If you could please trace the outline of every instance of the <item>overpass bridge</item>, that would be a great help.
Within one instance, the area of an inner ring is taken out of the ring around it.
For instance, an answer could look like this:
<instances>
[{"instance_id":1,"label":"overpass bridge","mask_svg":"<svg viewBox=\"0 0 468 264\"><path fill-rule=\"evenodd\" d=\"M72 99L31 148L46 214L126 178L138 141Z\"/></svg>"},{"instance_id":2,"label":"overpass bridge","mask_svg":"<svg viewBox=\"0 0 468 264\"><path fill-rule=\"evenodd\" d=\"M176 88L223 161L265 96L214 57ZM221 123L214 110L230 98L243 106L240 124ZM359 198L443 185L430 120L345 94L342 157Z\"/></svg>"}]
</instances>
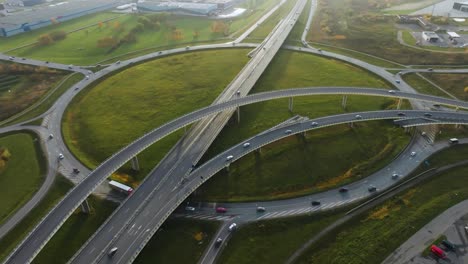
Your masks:
<instances>
[{"instance_id":1,"label":"overpass bridge","mask_svg":"<svg viewBox=\"0 0 468 264\"><path fill-rule=\"evenodd\" d=\"M42 220L28 235L9 257L6 263L29 263L33 258L73 212L86 198L92 191L96 187L120 167L136 155L155 142L169 134L204 117L229 109L234 109L240 106L273 99L285 98L297 96L336 94L380 96L407 99L422 100L443 105L468 109L468 103L456 100L428 95L416 94L390 90L362 88L342 87L314 87L316 88L290 89L256 94L244 97L237 98L219 104L206 107L185 115L153 130L136 140L124 148L117 152L96 168L89 176L71 190L66 195ZM148 193L141 195L140 188L126 201L130 200L140 204L148 197ZM178 197L179 201L184 197ZM180 186L178 182L175 185ZM170 204L166 202L163 204Z\"/></svg>"}]
</instances>

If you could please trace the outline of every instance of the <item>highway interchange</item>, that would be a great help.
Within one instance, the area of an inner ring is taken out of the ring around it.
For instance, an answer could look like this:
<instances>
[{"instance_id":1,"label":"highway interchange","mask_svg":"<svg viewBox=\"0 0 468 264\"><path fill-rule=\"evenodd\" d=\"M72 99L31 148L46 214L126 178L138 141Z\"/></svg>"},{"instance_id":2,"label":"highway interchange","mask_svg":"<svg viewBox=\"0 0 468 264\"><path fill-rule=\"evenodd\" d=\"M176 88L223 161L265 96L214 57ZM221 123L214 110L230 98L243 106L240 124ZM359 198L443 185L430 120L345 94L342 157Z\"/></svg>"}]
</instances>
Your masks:
<instances>
[{"instance_id":1,"label":"highway interchange","mask_svg":"<svg viewBox=\"0 0 468 264\"><path fill-rule=\"evenodd\" d=\"M152 131L114 155L94 171L71 192L79 193L80 198L68 203L63 202L56 207L54 211L61 206L74 209L68 211L68 215L83 201L100 182L104 181L109 174L117 169L132 157L152 143L173 131L206 116L222 110L230 109L250 103L258 102L275 98L299 96L300 95L306 95L305 89L298 89L261 94L243 97L248 94L249 88L241 90L240 96L236 95L238 89L233 89L223 97L219 97L226 102L195 112L197 115L192 116L192 113L178 119L179 123L169 124L172 126L163 126ZM189 175L187 173L191 166L194 160L198 160L204 150L199 148L198 154L198 158L186 161L186 163L178 174L187 177L188 181L184 185L179 181L171 182L172 186L176 186L176 190L158 194L167 197L172 197L171 203L164 210L160 210L158 216L163 220L158 220L156 225L148 224L146 228L141 228L141 233L155 232L162 222L177 206L187 196L198 186L208 178L199 179L198 176L207 175L206 171L201 170L206 164L202 166ZM54 131L56 146L49 148L64 153L67 158L72 164L65 166L72 167L79 167L86 172L86 168L79 164L68 151L61 138L60 127L60 121L66 107L76 93L75 89L71 89L51 108L53 111L47 111L49 121L48 126L48 131ZM422 99L436 103L444 104L466 108L466 103L449 99L432 97L424 97L423 95L409 94L397 91L390 93L385 90L371 91L371 89L364 91L358 90L361 88L339 88L335 91L329 87L323 89L317 88L313 91L308 91L312 94L370 94L380 96L385 96L399 98ZM126 61L119 64L113 64L101 71L91 75L87 70L76 67L73 69L86 75L90 75L90 80L84 80L76 86L80 89L85 87L94 80L110 73L115 70L137 62L160 56L187 51L181 48L169 51L154 53ZM379 67L346 57L310 48L289 47L289 48L318 54L344 60L373 71L393 83L399 76L395 76ZM48 216L56 222L49 223L49 230L42 231L46 242L66 218L63 214L55 216L53 213ZM400 118L397 111L393 111L393 117L390 112L360 113L362 117L362 121L377 118L387 118L396 119ZM142 247L151 236L141 236L142 243L135 243L135 248L129 251L127 258L118 260L112 259L113 263L126 262L130 259L133 259ZM464 118L464 114L455 114L461 116L459 118L448 120L448 116L443 116L442 112L435 112L433 115L434 119L440 118L440 123L465 123ZM292 131L291 135L297 133L301 132L300 127L305 126L311 130L310 122L295 122L289 125ZM331 117L332 123L342 118L338 123L347 123L360 120L355 120L355 115L351 114L348 116L335 116ZM233 44L217 44L198 47L191 47L191 50L198 50L212 48L229 47ZM270 131L264 135L273 135L275 132L278 139L290 135L285 135L284 128ZM217 161L219 165L211 167L212 171L222 168L225 162L224 156L220 155ZM56 154L52 151L48 151L50 169L54 166ZM40 240L35 239L36 243L29 245L22 245L29 250L40 248ZM408 117L415 115L422 118L427 111L408 111ZM411 88L403 82L396 86L403 91L413 92ZM102 248L96 258L101 258L107 251L109 245L104 243ZM49 63L48 66L60 69L68 69L68 66L59 64ZM28 60L23 63L43 66L44 62ZM144 190L141 188L131 197L146 196L142 195ZM425 107L418 102L412 102L416 109ZM325 126L326 121L317 119L317 123L322 123L316 128ZM257 62L263 69L267 67L268 62ZM152 178L148 176L147 181L151 180L155 183L161 179L156 177ZM251 76L238 76L242 83ZM141 214L141 223L148 221L146 216ZM125 230L129 234L133 233L132 227L128 223L126 227L131 229L129 231ZM434 70L435 72L454 72L451 70ZM41 136L43 137L48 135L47 131L43 129ZM429 70L406 70L403 72L427 71ZM252 78L250 86L253 85L258 77ZM266 45L266 52L270 51L273 47ZM280 48L282 42L276 44L276 49ZM270 60L276 52L273 48ZM102 263L107 263L108 258L104 258ZM93 175L100 175L98 179L94 179ZM219 132L220 128L214 129L214 133ZM81 263L77 258L79 254L75 258L76 263ZM259 70L258 75L259 77L264 70ZM454 71L468 72L466 69ZM136 199L136 204L140 203L141 199ZM20 261L28 262L28 257ZM295 11L290 13L293 15L298 12ZM151 206L158 207L157 203ZM428 122L434 122L430 120L424 119ZM179 148L184 148L183 143ZM252 150L255 148L252 142ZM239 46L250 46L248 45L236 45ZM114 242L112 237L109 241ZM447 114L451 116L456 113ZM125 203L129 203L130 198ZM108 226L111 230L113 226ZM127 235L123 237L127 240ZM81 250L86 250L86 246ZM257 139L265 138L263 136ZM246 151L243 147L241 150ZM252 213L251 209L248 214ZM30 128L36 130L38 128ZM190 143L188 139L186 143ZM238 158L236 154L235 159Z\"/></svg>"}]
</instances>

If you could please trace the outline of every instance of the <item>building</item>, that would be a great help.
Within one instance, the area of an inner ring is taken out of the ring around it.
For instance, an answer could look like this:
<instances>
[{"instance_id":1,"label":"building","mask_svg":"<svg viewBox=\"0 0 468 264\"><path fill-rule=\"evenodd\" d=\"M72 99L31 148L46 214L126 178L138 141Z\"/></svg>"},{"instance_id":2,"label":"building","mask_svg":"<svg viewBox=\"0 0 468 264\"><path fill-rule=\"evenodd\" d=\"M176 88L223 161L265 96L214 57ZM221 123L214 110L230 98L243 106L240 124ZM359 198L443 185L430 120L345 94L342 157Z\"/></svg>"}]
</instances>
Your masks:
<instances>
[{"instance_id":1,"label":"building","mask_svg":"<svg viewBox=\"0 0 468 264\"><path fill-rule=\"evenodd\" d=\"M453 7L453 9L463 12L467 12L468 14L468 1L463 1L465 2L454 2Z\"/></svg>"},{"instance_id":2,"label":"building","mask_svg":"<svg viewBox=\"0 0 468 264\"><path fill-rule=\"evenodd\" d=\"M422 37L425 41L430 42L437 42L439 41L439 37L435 32L427 31L423 31L422 33Z\"/></svg>"},{"instance_id":3,"label":"building","mask_svg":"<svg viewBox=\"0 0 468 264\"><path fill-rule=\"evenodd\" d=\"M178 2L168 2L146 1L140 1L136 4L139 11L148 12L167 12L180 14L201 16L205 16L214 15L217 9L217 4L198 3Z\"/></svg>"},{"instance_id":4,"label":"building","mask_svg":"<svg viewBox=\"0 0 468 264\"><path fill-rule=\"evenodd\" d=\"M0 37L6 37L26 32L50 25L77 18L86 15L111 9L122 4L122 2L111 0L75 0L73 1L56 3L47 5L36 6L32 9L30 8L26 8L22 11L6 13L6 16L0 16Z\"/></svg>"}]
</instances>

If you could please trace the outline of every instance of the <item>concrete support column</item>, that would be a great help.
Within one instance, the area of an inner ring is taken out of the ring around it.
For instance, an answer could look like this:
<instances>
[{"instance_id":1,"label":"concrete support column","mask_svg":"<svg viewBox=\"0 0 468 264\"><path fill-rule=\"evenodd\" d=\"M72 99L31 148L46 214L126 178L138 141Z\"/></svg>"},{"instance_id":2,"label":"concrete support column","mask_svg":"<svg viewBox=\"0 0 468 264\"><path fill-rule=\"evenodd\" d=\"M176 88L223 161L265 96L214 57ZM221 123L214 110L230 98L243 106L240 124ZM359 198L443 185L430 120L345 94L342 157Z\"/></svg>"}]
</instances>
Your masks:
<instances>
[{"instance_id":1,"label":"concrete support column","mask_svg":"<svg viewBox=\"0 0 468 264\"><path fill-rule=\"evenodd\" d=\"M461 124L456 124L455 127L457 129L461 128Z\"/></svg>"},{"instance_id":2,"label":"concrete support column","mask_svg":"<svg viewBox=\"0 0 468 264\"><path fill-rule=\"evenodd\" d=\"M236 108L237 116L237 122L240 123L240 107L238 107Z\"/></svg>"},{"instance_id":3,"label":"concrete support column","mask_svg":"<svg viewBox=\"0 0 468 264\"><path fill-rule=\"evenodd\" d=\"M288 109L291 113L293 110L293 97L290 97L289 100L289 104Z\"/></svg>"},{"instance_id":4,"label":"concrete support column","mask_svg":"<svg viewBox=\"0 0 468 264\"><path fill-rule=\"evenodd\" d=\"M399 110L401 108L402 100L400 97L398 100L397 106L397 110Z\"/></svg>"},{"instance_id":5,"label":"concrete support column","mask_svg":"<svg viewBox=\"0 0 468 264\"><path fill-rule=\"evenodd\" d=\"M346 109L347 99L347 95L344 95L342 98L342 108L345 109Z\"/></svg>"},{"instance_id":6,"label":"concrete support column","mask_svg":"<svg viewBox=\"0 0 468 264\"><path fill-rule=\"evenodd\" d=\"M81 209L83 213L88 214L90 213L91 209L87 200L86 198L83 203L81 205Z\"/></svg>"},{"instance_id":7,"label":"concrete support column","mask_svg":"<svg viewBox=\"0 0 468 264\"><path fill-rule=\"evenodd\" d=\"M225 169L228 173L229 171L230 163L229 163L225 166Z\"/></svg>"},{"instance_id":8,"label":"concrete support column","mask_svg":"<svg viewBox=\"0 0 468 264\"><path fill-rule=\"evenodd\" d=\"M353 128L354 123L352 122L350 122L349 125L349 127Z\"/></svg>"},{"instance_id":9,"label":"concrete support column","mask_svg":"<svg viewBox=\"0 0 468 264\"><path fill-rule=\"evenodd\" d=\"M132 158L131 161L132 168L134 171L138 171L140 170L139 163L137 156L136 156Z\"/></svg>"},{"instance_id":10,"label":"concrete support column","mask_svg":"<svg viewBox=\"0 0 468 264\"><path fill-rule=\"evenodd\" d=\"M261 153L261 149L263 148L259 148L255 150L255 152L260 153Z\"/></svg>"}]
</instances>

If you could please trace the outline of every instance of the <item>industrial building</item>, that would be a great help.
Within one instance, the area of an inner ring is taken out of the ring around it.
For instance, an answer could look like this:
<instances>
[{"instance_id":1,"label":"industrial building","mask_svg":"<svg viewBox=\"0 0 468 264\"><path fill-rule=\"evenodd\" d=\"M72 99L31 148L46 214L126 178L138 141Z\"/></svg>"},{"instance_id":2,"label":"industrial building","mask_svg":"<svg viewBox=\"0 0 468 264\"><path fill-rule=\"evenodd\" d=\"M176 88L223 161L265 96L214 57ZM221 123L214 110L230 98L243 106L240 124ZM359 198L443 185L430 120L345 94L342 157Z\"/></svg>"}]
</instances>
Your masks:
<instances>
[{"instance_id":1,"label":"industrial building","mask_svg":"<svg viewBox=\"0 0 468 264\"><path fill-rule=\"evenodd\" d=\"M6 9L5 16L0 16L0 37L6 37L30 31L56 23L58 23L80 17L85 15L112 9L117 6L122 4L123 2L111 0L74 0L46 5L36 6L33 8L25 8L24 10L11 13L8 12L8 6L5 5Z\"/></svg>"},{"instance_id":2,"label":"industrial building","mask_svg":"<svg viewBox=\"0 0 468 264\"><path fill-rule=\"evenodd\" d=\"M467 12L468 14L468 1L463 1L465 2L454 2L453 7L453 9L463 12Z\"/></svg>"},{"instance_id":3,"label":"industrial building","mask_svg":"<svg viewBox=\"0 0 468 264\"><path fill-rule=\"evenodd\" d=\"M168 12L181 14L194 15L207 16L215 14L218 8L217 4L201 3L176 2L170 2L148 1L140 1L136 4L139 11L148 12Z\"/></svg>"},{"instance_id":4,"label":"industrial building","mask_svg":"<svg viewBox=\"0 0 468 264\"><path fill-rule=\"evenodd\" d=\"M423 31L422 33L422 37L425 41L430 42L437 42L439 41L439 37L435 32L427 31Z\"/></svg>"}]
</instances>

